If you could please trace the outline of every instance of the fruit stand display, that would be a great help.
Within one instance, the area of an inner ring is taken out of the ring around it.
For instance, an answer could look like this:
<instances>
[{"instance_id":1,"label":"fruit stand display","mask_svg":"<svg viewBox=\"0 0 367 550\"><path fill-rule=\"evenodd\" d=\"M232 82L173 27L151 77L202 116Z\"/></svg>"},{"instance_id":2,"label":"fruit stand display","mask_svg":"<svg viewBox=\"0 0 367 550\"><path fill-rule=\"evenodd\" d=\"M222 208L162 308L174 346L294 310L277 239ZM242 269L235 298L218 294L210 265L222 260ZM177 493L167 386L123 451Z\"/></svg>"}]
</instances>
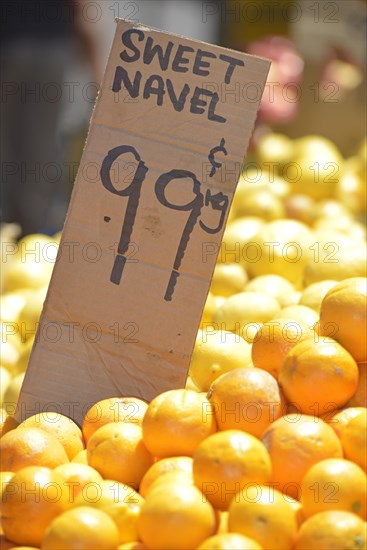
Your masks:
<instances>
[{"instance_id":1,"label":"fruit stand display","mask_svg":"<svg viewBox=\"0 0 367 550\"><path fill-rule=\"evenodd\" d=\"M60 236L30 235L20 240L2 260L1 441L1 515L3 548L82 549L298 549L366 549L366 344L366 229L362 222L366 204L366 141L359 147L352 158L344 159L333 144L322 137L308 136L292 141L284 135L270 134L261 140L252 159L246 164L235 195L193 353L186 388L163 392L148 404L141 399L119 395L92 405L80 426L55 411L42 411L18 425L12 417L27 364Z\"/></svg>"}]
</instances>

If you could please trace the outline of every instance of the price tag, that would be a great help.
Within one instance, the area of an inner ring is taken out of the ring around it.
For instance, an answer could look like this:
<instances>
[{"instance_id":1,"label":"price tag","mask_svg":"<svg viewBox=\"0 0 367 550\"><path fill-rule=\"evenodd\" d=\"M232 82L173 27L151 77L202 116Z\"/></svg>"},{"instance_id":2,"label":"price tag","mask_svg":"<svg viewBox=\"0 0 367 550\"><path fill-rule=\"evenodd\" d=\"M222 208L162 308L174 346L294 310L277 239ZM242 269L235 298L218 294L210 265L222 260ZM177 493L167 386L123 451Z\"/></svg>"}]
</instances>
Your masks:
<instances>
[{"instance_id":1,"label":"price tag","mask_svg":"<svg viewBox=\"0 0 367 550\"><path fill-rule=\"evenodd\" d=\"M160 392L184 386L197 331L209 287L228 213L255 120L270 64L268 60L177 36L125 20L117 20L117 27L102 86L91 121L88 137L78 172L54 270L16 412L18 420L42 410L56 410L80 422L90 406L98 400L117 395L130 395L150 400Z\"/></svg>"}]
</instances>

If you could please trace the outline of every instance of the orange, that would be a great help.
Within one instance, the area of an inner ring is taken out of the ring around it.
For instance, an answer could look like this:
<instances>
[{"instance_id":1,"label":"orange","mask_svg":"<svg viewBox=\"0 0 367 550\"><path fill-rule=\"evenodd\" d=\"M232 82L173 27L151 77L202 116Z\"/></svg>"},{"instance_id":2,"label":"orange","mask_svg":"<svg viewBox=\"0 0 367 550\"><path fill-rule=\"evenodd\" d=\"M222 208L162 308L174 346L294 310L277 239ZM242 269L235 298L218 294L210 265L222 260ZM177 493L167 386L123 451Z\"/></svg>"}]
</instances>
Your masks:
<instances>
[{"instance_id":1,"label":"orange","mask_svg":"<svg viewBox=\"0 0 367 550\"><path fill-rule=\"evenodd\" d=\"M150 550L186 550L190 548L196 548L206 539L216 532L217 522L216 514L210 503L205 500L197 487L180 483L176 483L171 486L161 485L150 491L142 507L138 524L139 537Z\"/></svg>"},{"instance_id":2,"label":"orange","mask_svg":"<svg viewBox=\"0 0 367 550\"><path fill-rule=\"evenodd\" d=\"M303 508L301 502L287 495L286 500L289 504L295 513L296 515L296 519L298 527L298 529L303 522L304 520Z\"/></svg>"},{"instance_id":3,"label":"orange","mask_svg":"<svg viewBox=\"0 0 367 550\"><path fill-rule=\"evenodd\" d=\"M38 428L17 428L5 434L0 440L1 470L12 471L16 471L27 466L43 466L53 468L61 464L69 462L67 455L61 443L53 436L47 432Z\"/></svg>"},{"instance_id":4,"label":"orange","mask_svg":"<svg viewBox=\"0 0 367 550\"><path fill-rule=\"evenodd\" d=\"M337 412L330 418L330 413L328 416L327 422L334 430L340 439L344 429L348 424L351 419L358 415L362 411L364 410L363 407L349 407Z\"/></svg>"},{"instance_id":5,"label":"orange","mask_svg":"<svg viewBox=\"0 0 367 550\"><path fill-rule=\"evenodd\" d=\"M140 494L145 497L154 481L164 474L171 472L186 472L190 474L192 473L192 463L193 461L191 457L181 456L160 459L151 466L145 474L141 481L139 489Z\"/></svg>"},{"instance_id":6,"label":"orange","mask_svg":"<svg viewBox=\"0 0 367 550\"><path fill-rule=\"evenodd\" d=\"M142 439L142 429L136 424L121 422L107 424L96 431L89 440L87 446L87 456L88 464L97 470L104 478L113 479L137 488L141 480L145 473L153 463L154 459L147 449Z\"/></svg>"},{"instance_id":7,"label":"orange","mask_svg":"<svg viewBox=\"0 0 367 550\"><path fill-rule=\"evenodd\" d=\"M144 417L142 426L144 443L152 455L160 458L185 455L192 456L196 448L205 438L214 433L217 429L212 406L207 400L204 394L188 390L170 390L159 395L151 401Z\"/></svg>"},{"instance_id":8,"label":"orange","mask_svg":"<svg viewBox=\"0 0 367 550\"><path fill-rule=\"evenodd\" d=\"M254 540L239 534L231 533L226 533L222 534L216 535L205 540L198 548L198 550L262 550L262 547Z\"/></svg>"},{"instance_id":9,"label":"orange","mask_svg":"<svg viewBox=\"0 0 367 550\"><path fill-rule=\"evenodd\" d=\"M289 351L281 366L279 374L279 382L288 400L296 403L301 412L318 416L329 411L330 407L336 409L347 403L357 389L359 371L356 363L351 355L339 344L330 338L321 338L319 342L308 340L299 343Z\"/></svg>"},{"instance_id":10,"label":"orange","mask_svg":"<svg viewBox=\"0 0 367 550\"><path fill-rule=\"evenodd\" d=\"M7 484L3 493L2 514L2 525L5 536L12 541L20 545L40 546L45 531L51 520L70 506L68 489L64 484L63 478L51 469L35 466L29 466L18 471Z\"/></svg>"},{"instance_id":11,"label":"orange","mask_svg":"<svg viewBox=\"0 0 367 550\"><path fill-rule=\"evenodd\" d=\"M268 294L257 292L243 291L226 298L222 305L218 307L213 316L213 320L216 326L220 327L221 330L232 331L246 339L246 327L250 324L263 323L268 321L275 317L281 310L279 303L274 297Z\"/></svg>"},{"instance_id":12,"label":"orange","mask_svg":"<svg viewBox=\"0 0 367 550\"><path fill-rule=\"evenodd\" d=\"M229 504L234 495L245 488L249 484L258 483L262 484L270 479L271 471L271 461L264 445L255 437L239 430L228 430L211 435L199 445L194 455L193 472L195 483L209 501L216 509L223 510L228 509Z\"/></svg>"},{"instance_id":13,"label":"orange","mask_svg":"<svg viewBox=\"0 0 367 550\"><path fill-rule=\"evenodd\" d=\"M1 508L3 500L2 501L2 496L7 484L15 474L14 472L1 471L0 474L0 518L1 516Z\"/></svg>"},{"instance_id":14,"label":"orange","mask_svg":"<svg viewBox=\"0 0 367 550\"><path fill-rule=\"evenodd\" d=\"M75 499L73 506L88 506L104 509L105 507L119 503L129 503L141 505L144 501L143 497L138 494L132 487L113 480L104 480L98 481L90 482L84 486Z\"/></svg>"},{"instance_id":15,"label":"orange","mask_svg":"<svg viewBox=\"0 0 367 550\"><path fill-rule=\"evenodd\" d=\"M337 282L333 280L329 280L325 280L319 281L309 285L303 290L299 300L299 304L314 309L318 314L320 311L322 301L329 290L335 286Z\"/></svg>"},{"instance_id":16,"label":"orange","mask_svg":"<svg viewBox=\"0 0 367 550\"><path fill-rule=\"evenodd\" d=\"M290 301L295 292L294 286L286 279L278 275L270 274L265 274L251 279L247 284L245 288L246 291L263 293L271 296L276 299L280 306L283 307L290 305Z\"/></svg>"},{"instance_id":17,"label":"orange","mask_svg":"<svg viewBox=\"0 0 367 550\"><path fill-rule=\"evenodd\" d=\"M306 339L314 338L316 336L314 332L307 324L301 321L296 321L289 318L276 318L263 324L257 333L253 343L251 353L254 366L267 371L277 379L282 362L289 351L298 343Z\"/></svg>"},{"instance_id":18,"label":"orange","mask_svg":"<svg viewBox=\"0 0 367 550\"><path fill-rule=\"evenodd\" d=\"M251 345L239 335L228 331L207 328L204 332L199 330L197 336L191 360L189 373L194 383L199 389L199 391L208 391L211 383L221 375L236 368L245 367L252 367L251 356Z\"/></svg>"},{"instance_id":19,"label":"orange","mask_svg":"<svg viewBox=\"0 0 367 550\"><path fill-rule=\"evenodd\" d=\"M88 507L78 507L66 511L53 520L49 526L44 536L42 543L42 550L81 550L112 550L117 549L119 536L117 527L113 520L104 512L100 510Z\"/></svg>"},{"instance_id":20,"label":"orange","mask_svg":"<svg viewBox=\"0 0 367 550\"><path fill-rule=\"evenodd\" d=\"M285 217L285 209L282 200L269 190L263 189L251 190L251 188L246 190L247 192L239 197L236 193L234 200L235 217L251 216L258 217L266 221L270 221Z\"/></svg>"},{"instance_id":21,"label":"orange","mask_svg":"<svg viewBox=\"0 0 367 550\"><path fill-rule=\"evenodd\" d=\"M350 419L343 431L341 437L341 442L344 452L346 458L354 462L366 471L367 467L367 409L363 408L358 415Z\"/></svg>"},{"instance_id":22,"label":"orange","mask_svg":"<svg viewBox=\"0 0 367 550\"><path fill-rule=\"evenodd\" d=\"M52 411L38 413L28 418L20 424L19 428L28 427L34 427L43 429L58 439L63 446L70 460L85 447L81 430L73 420L59 413Z\"/></svg>"},{"instance_id":23,"label":"orange","mask_svg":"<svg viewBox=\"0 0 367 550\"><path fill-rule=\"evenodd\" d=\"M315 219L315 202L312 198L307 195L303 194L293 194L286 198L285 202L286 212L286 217L297 220L306 224L311 225Z\"/></svg>"},{"instance_id":24,"label":"orange","mask_svg":"<svg viewBox=\"0 0 367 550\"><path fill-rule=\"evenodd\" d=\"M111 422L124 422L136 424L141 427L142 419L148 406L146 402L138 398L132 397L112 397L100 401L94 404L87 412L83 420L82 430L86 443L97 429Z\"/></svg>"},{"instance_id":25,"label":"orange","mask_svg":"<svg viewBox=\"0 0 367 550\"><path fill-rule=\"evenodd\" d=\"M210 290L213 295L218 296L228 296L242 291L247 281L247 275L242 266L238 263L219 263L216 264L211 282Z\"/></svg>"},{"instance_id":26,"label":"orange","mask_svg":"<svg viewBox=\"0 0 367 550\"><path fill-rule=\"evenodd\" d=\"M296 499L300 492L300 484L308 469L314 464L326 458L342 458L343 454L341 443L332 428L319 418L294 413L281 417L271 424L264 434L262 440L271 458L272 468L271 481L275 484L274 487Z\"/></svg>"},{"instance_id":27,"label":"orange","mask_svg":"<svg viewBox=\"0 0 367 550\"><path fill-rule=\"evenodd\" d=\"M295 550L328 550L332 549L339 550L361 550L366 548L366 531L365 522L359 517L352 513L338 510L332 510L318 513L306 520L302 525L296 537Z\"/></svg>"},{"instance_id":28,"label":"orange","mask_svg":"<svg viewBox=\"0 0 367 550\"><path fill-rule=\"evenodd\" d=\"M295 322L302 322L307 324L310 329L314 328L319 318L319 317L315 310L307 306L298 304L294 304L283 308L277 316L277 321L280 318L291 319Z\"/></svg>"},{"instance_id":29,"label":"orange","mask_svg":"<svg viewBox=\"0 0 367 550\"><path fill-rule=\"evenodd\" d=\"M331 510L340 510L352 512L366 519L367 485L367 479L366 475L361 468L349 460L341 459L327 459L314 464L307 472L302 481L301 488L301 499L304 516L308 517L322 511Z\"/></svg>"},{"instance_id":30,"label":"orange","mask_svg":"<svg viewBox=\"0 0 367 550\"><path fill-rule=\"evenodd\" d=\"M102 477L96 470L89 466L84 464L70 462L59 466L54 470L63 477L64 481L69 486L71 501L74 501L75 498L86 485L92 482L96 482L98 483L102 481Z\"/></svg>"},{"instance_id":31,"label":"orange","mask_svg":"<svg viewBox=\"0 0 367 550\"><path fill-rule=\"evenodd\" d=\"M146 546L141 542L137 541L132 541L134 542L130 542L122 544L118 546L117 550L148 550Z\"/></svg>"},{"instance_id":32,"label":"orange","mask_svg":"<svg viewBox=\"0 0 367 550\"><path fill-rule=\"evenodd\" d=\"M366 277L367 272L366 253L366 246L358 242L355 238L349 237L338 231L326 231L325 228L320 232L314 231L314 243L320 243L320 249L324 250L320 254L320 259L309 263L306 267L303 274L303 282L306 285L323 280L331 280L342 281L348 278L361 277ZM335 323L335 318L330 320ZM315 254L315 247L313 249Z\"/></svg>"},{"instance_id":33,"label":"orange","mask_svg":"<svg viewBox=\"0 0 367 550\"><path fill-rule=\"evenodd\" d=\"M159 485L171 486L172 484L179 483L191 485L194 485L194 481L192 473L190 473L183 471L173 471L171 472L167 472L158 477L152 484L149 489L148 493L153 490Z\"/></svg>"},{"instance_id":34,"label":"orange","mask_svg":"<svg viewBox=\"0 0 367 550\"><path fill-rule=\"evenodd\" d=\"M87 451L88 450L84 449L83 450L76 454L74 457L71 462L75 463L88 464L87 459Z\"/></svg>"},{"instance_id":35,"label":"orange","mask_svg":"<svg viewBox=\"0 0 367 550\"><path fill-rule=\"evenodd\" d=\"M240 533L257 541L265 549L274 550L278 550L292 549L297 531L296 513L292 508L283 495L272 487L253 484L234 497L229 508L228 524L230 532Z\"/></svg>"},{"instance_id":36,"label":"orange","mask_svg":"<svg viewBox=\"0 0 367 550\"><path fill-rule=\"evenodd\" d=\"M103 480L103 481L87 484L78 495L74 503L75 506L89 506L100 509L109 515L115 522L119 532L119 544L136 540L138 536L137 526L141 508L144 500L134 489L128 486L112 480Z\"/></svg>"},{"instance_id":37,"label":"orange","mask_svg":"<svg viewBox=\"0 0 367 550\"><path fill-rule=\"evenodd\" d=\"M322 302L320 312L320 334L327 334L330 324L336 326L337 330L334 337L342 346L349 351L357 362L365 362L367 358L367 279L363 277L354 277L342 281L329 290Z\"/></svg>"},{"instance_id":38,"label":"orange","mask_svg":"<svg viewBox=\"0 0 367 550\"><path fill-rule=\"evenodd\" d=\"M264 370L256 368L238 368L223 375L213 382L207 395L209 401L213 406L217 423L219 430L235 429L244 431L260 438L263 432L273 420L280 415L280 395L278 385L274 377Z\"/></svg>"},{"instance_id":39,"label":"orange","mask_svg":"<svg viewBox=\"0 0 367 550\"><path fill-rule=\"evenodd\" d=\"M356 391L348 403L348 407L367 407L367 367L366 363L358 364L359 370L359 378L358 385Z\"/></svg>"}]
</instances>

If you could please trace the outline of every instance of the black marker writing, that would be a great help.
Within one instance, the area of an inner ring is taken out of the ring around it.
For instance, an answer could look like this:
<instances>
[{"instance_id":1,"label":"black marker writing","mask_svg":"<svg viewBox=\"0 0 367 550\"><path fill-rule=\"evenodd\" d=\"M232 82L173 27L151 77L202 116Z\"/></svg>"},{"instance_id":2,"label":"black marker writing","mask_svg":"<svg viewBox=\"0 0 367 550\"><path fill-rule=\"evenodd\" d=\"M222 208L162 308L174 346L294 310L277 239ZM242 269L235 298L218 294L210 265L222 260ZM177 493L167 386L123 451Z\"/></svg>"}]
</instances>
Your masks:
<instances>
[{"instance_id":1,"label":"black marker writing","mask_svg":"<svg viewBox=\"0 0 367 550\"><path fill-rule=\"evenodd\" d=\"M216 171L216 169L221 167L222 163L215 161L215 154L219 152L223 152L225 156L226 154L227 156L227 151L225 147L224 148L225 140L223 137L220 142L220 145L213 148L210 151L208 158L212 166L212 168L209 177L213 177Z\"/></svg>"},{"instance_id":2,"label":"black marker writing","mask_svg":"<svg viewBox=\"0 0 367 550\"><path fill-rule=\"evenodd\" d=\"M155 187L155 192L158 199L161 204L171 209L183 211L191 211L183 231L178 247L175 259L174 264L164 298L166 301L171 301L177 279L179 276L179 269L192 231L196 223L203 205L203 196L200 190L200 183L192 172L184 170L172 170L169 172L161 175L156 182ZM191 178L193 182L193 191L195 198L190 202L184 205L176 205L169 202L165 195L165 191L168 184L172 181L181 179L183 178Z\"/></svg>"},{"instance_id":3,"label":"black marker writing","mask_svg":"<svg viewBox=\"0 0 367 550\"><path fill-rule=\"evenodd\" d=\"M110 278L110 281L115 284L119 284L126 261L126 256L124 256L128 249L138 206L140 197L141 187L148 169L133 146L122 145L110 150L103 161L100 172L101 180L104 187L111 192L119 196L127 196L129 197L118 246L118 252L116 256ZM133 154L138 164L132 181L129 186L121 190L116 189L113 185L111 179L111 167L116 159L125 153L129 153Z\"/></svg>"},{"instance_id":4,"label":"black marker writing","mask_svg":"<svg viewBox=\"0 0 367 550\"><path fill-rule=\"evenodd\" d=\"M116 195L129 197L123 222L117 253L109 280L119 286L126 261L126 255L129 246L139 202L141 190L148 169L134 147L126 145L121 145L109 151L102 163L100 174L103 186L109 191ZM190 212L181 236L178 246L173 266L164 297L165 301L171 301L177 280L180 274L180 268L192 232L204 206L204 197L201 191L201 183L193 172L181 169L174 169L159 176L155 183L155 194L161 205L173 210ZM115 188L111 180L111 169L114 162L121 156L127 153L133 154L138 164L134 174L133 179L129 186L121 190ZM229 202L227 195L220 192L213 194L209 188L205 196L205 206L210 206L221 213L218 224L214 229L208 226L200 220L199 227L206 232L212 234L219 232L223 226ZM175 204L169 201L166 196L166 189L171 183L178 182L183 179L191 179L193 184L192 190L193 198L188 203L181 205ZM209 156L214 167L218 167L222 164L214 161L214 154L219 151L227 153L224 147L224 137L219 146L212 149ZM111 217L104 216L104 221L109 222Z\"/></svg>"}]
</instances>

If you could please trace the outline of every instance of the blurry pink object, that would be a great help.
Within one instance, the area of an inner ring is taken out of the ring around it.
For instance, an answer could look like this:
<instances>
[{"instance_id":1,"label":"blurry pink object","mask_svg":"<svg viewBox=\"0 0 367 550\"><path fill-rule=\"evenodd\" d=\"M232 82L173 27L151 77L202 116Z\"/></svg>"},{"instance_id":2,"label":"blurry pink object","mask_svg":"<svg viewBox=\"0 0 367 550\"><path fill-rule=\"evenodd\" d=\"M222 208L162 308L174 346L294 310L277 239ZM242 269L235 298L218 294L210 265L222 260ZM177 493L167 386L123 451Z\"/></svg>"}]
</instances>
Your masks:
<instances>
[{"instance_id":1,"label":"blurry pink object","mask_svg":"<svg viewBox=\"0 0 367 550\"><path fill-rule=\"evenodd\" d=\"M302 89L300 85L303 74L304 62L300 55L297 51L292 41L282 36L271 36L260 40L249 43L246 49L248 53L272 59L272 63L260 106L259 115L259 120L270 123L285 123L293 119L297 112L298 108L298 103L302 94Z\"/></svg>"}]
</instances>

